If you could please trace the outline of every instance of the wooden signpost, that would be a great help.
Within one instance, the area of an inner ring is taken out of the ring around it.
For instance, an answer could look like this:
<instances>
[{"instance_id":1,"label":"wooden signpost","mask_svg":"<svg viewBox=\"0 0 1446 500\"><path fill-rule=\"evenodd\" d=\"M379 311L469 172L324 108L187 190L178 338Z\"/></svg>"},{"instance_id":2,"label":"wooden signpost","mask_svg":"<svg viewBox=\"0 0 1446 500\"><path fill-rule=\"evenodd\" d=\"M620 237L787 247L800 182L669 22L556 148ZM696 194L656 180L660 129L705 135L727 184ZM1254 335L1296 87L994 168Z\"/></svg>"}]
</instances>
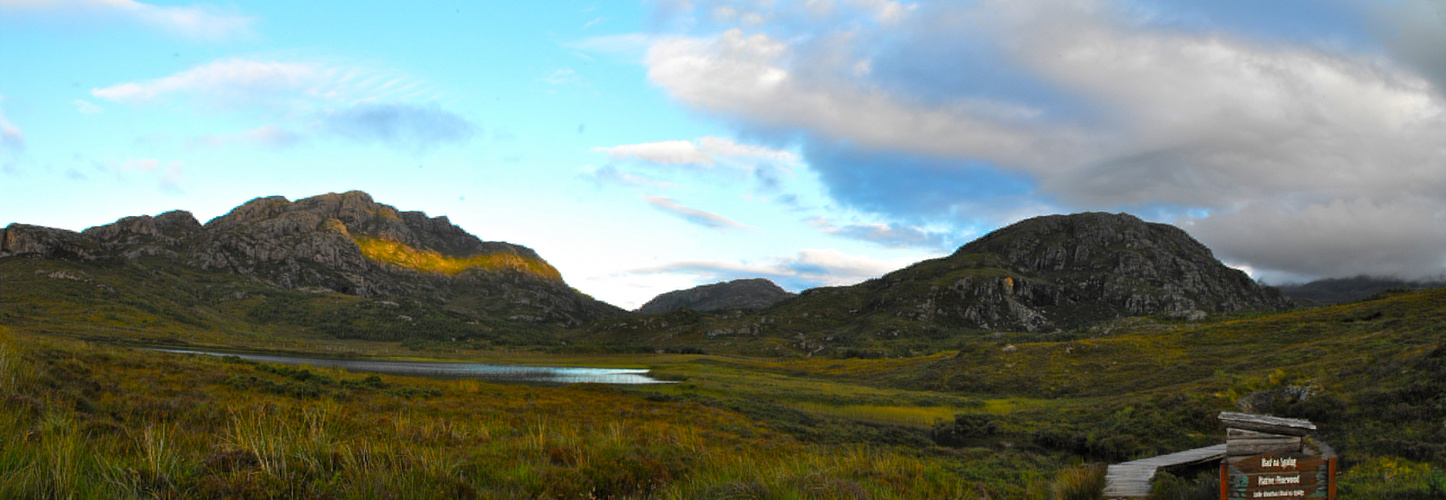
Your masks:
<instances>
[{"instance_id":1,"label":"wooden signpost","mask_svg":"<svg viewBox=\"0 0 1446 500\"><path fill-rule=\"evenodd\" d=\"M1337 460L1333 453L1323 454L1304 449L1302 436L1315 429L1314 425L1304 420L1224 412L1219 417L1227 426L1227 457L1220 463L1221 500L1294 499L1317 499L1336 500L1336 482Z\"/></svg>"},{"instance_id":2,"label":"wooden signpost","mask_svg":"<svg viewBox=\"0 0 1446 500\"><path fill-rule=\"evenodd\" d=\"M1217 417L1227 426L1226 443L1166 455L1110 465L1106 475L1105 495L1112 500L1146 498L1151 492L1150 481L1159 470L1185 468L1220 461L1220 500L1299 499L1315 499L1336 500L1337 459L1328 445L1307 438L1317 427L1307 420L1230 412L1221 412Z\"/></svg>"},{"instance_id":3,"label":"wooden signpost","mask_svg":"<svg viewBox=\"0 0 1446 500\"><path fill-rule=\"evenodd\" d=\"M1336 457L1325 458L1297 453L1251 455L1235 461L1228 459L1221 462L1221 500L1274 499L1336 499L1335 486Z\"/></svg>"}]
</instances>

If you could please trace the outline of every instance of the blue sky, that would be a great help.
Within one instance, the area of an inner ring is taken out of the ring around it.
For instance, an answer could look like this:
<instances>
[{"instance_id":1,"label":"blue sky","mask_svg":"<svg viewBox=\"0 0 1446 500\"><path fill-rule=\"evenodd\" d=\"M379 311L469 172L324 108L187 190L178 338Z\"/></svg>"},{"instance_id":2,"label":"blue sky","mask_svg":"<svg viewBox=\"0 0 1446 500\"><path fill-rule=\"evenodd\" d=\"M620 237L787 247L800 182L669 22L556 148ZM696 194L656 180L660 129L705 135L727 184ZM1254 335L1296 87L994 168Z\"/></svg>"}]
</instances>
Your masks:
<instances>
[{"instance_id":1,"label":"blue sky","mask_svg":"<svg viewBox=\"0 0 1446 500\"><path fill-rule=\"evenodd\" d=\"M129 216L184 208L204 222L251 198L277 194L293 198L358 189L401 209L444 215L478 237L532 246L580 290L629 309L664 291L737 277L766 276L791 289L856 282L952 249L997 227L1038 214L1120 210L1185 228L1228 262L1272 282L1357 274L1439 276L1446 258L1446 7L1437 0L1229 2L1126 0L896 2L887 0L570 2L500 2L406 5L366 2L143 3L132 0L0 0L0 224L19 222L78 230Z\"/></svg>"}]
</instances>

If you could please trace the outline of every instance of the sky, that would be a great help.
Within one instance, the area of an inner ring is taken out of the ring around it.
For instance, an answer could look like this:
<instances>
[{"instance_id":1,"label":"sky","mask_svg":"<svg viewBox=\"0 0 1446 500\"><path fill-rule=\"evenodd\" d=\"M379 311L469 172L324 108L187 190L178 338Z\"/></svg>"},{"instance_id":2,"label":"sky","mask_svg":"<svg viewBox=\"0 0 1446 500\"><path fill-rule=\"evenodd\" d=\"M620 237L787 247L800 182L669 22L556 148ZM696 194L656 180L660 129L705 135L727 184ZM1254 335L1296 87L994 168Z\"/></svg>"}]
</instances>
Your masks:
<instances>
[{"instance_id":1,"label":"sky","mask_svg":"<svg viewBox=\"0 0 1446 500\"><path fill-rule=\"evenodd\" d=\"M79 230L129 216L188 210L203 223L257 196L296 198L361 189L383 204L448 218L479 238L531 246L580 291L630 310L662 292L730 279L764 276L793 291L819 286L852 284L952 250L990 231L1033 216L1088 211L1124 212L1184 228L1226 262L1270 284L1359 275L1433 279L1446 271L1446 0L1220 2L1172 0L806 0L590 2L142 2L134 0L0 0L0 225L23 223Z\"/></svg>"}]
</instances>

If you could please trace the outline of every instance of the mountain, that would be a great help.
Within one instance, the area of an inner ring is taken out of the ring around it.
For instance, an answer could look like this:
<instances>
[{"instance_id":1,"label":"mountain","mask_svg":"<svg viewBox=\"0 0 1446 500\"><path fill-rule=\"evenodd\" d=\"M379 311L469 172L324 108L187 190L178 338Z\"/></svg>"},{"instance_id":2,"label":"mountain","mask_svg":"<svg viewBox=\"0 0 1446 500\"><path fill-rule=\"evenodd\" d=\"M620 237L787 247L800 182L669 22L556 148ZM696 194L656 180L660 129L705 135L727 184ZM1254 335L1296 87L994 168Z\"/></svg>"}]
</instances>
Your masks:
<instances>
[{"instance_id":1,"label":"mountain","mask_svg":"<svg viewBox=\"0 0 1446 500\"><path fill-rule=\"evenodd\" d=\"M1291 302L1275 290L1259 286L1243 272L1221 264L1206 247L1175 226L1146 222L1127 214L1085 213L1036 217L997 230L962 247L948 257L926 261L852 287L806 291L791 307L801 310L832 304L850 317L896 318L947 327L1035 332L1076 328L1119 317L1167 314L1188 318L1214 313L1291 308Z\"/></svg>"},{"instance_id":2,"label":"mountain","mask_svg":"<svg viewBox=\"0 0 1446 500\"><path fill-rule=\"evenodd\" d=\"M1395 289L1428 289L1446 287L1446 282L1436 281L1408 281L1399 279L1364 276L1343 278L1330 278L1312 281L1307 283L1281 285L1276 287L1301 305L1329 305L1363 300L1385 291Z\"/></svg>"},{"instance_id":3,"label":"mountain","mask_svg":"<svg viewBox=\"0 0 1446 500\"><path fill-rule=\"evenodd\" d=\"M754 355L777 355L788 352L876 355L928 352L981 332L1049 333L1087 329L1118 318L1159 315L1195 322L1212 314L1291 308L1293 303L1274 289L1258 285L1243 272L1223 265L1206 247L1177 227L1144 221L1127 214L1085 213L1037 217L1002 228L966 245L947 257L924 261L857 285L804 290L799 297L751 314L705 315L671 313L657 318L639 317L614 319L595 324L588 333L617 347L655 350L694 347L700 342Z\"/></svg>"},{"instance_id":4,"label":"mountain","mask_svg":"<svg viewBox=\"0 0 1446 500\"><path fill-rule=\"evenodd\" d=\"M155 284L140 292L188 296L201 305L240 313L244 320L283 320L342 336L357 333L349 330L374 330L368 337L407 327L452 336L524 324L560 328L579 326L600 318L624 314L622 310L593 299L567 286L559 272L529 248L509 243L483 241L442 218L404 211L376 202L366 193L355 191L289 201L282 197L256 198L203 225L185 211L127 218L79 232L14 223L0 232L0 271L6 265L55 266L66 262L75 269L65 271L105 283L106 277L129 272L133 277L109 279L108 287L139 286L136 281ZM334 310L342 301L309 300L323 295L344 295L367 300L353 301L356 311ZM180 277L163 284L156 281L165 276Z\"/></svg>"},{"instance_id":5,"label":"mountain","mask_svg":"<svg viewBox=\"0 0 1446 500\"><path fill-rule=\"evenodd\" d=\"M640 307L636 312L646 314L665 313L684 308L700 311L763 309L783 300L796 296L764 278L736 280L699 286L691 289L674 291L661 294Z\"/></svg>"}]
</instances>

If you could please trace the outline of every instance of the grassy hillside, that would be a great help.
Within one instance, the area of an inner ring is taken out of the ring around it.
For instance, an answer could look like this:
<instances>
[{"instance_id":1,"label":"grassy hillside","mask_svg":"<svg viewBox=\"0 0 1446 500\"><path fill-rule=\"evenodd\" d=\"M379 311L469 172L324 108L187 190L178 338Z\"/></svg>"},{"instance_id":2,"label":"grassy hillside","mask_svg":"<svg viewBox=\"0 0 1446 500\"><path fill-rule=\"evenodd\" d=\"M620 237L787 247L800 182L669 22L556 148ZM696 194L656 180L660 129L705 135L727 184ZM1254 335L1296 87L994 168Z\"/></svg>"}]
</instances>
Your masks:
<instances>
[{"instance_id":1,"label":"grassy hillside","mask_svg":"<svg viewBox=\"0 0 1446 500\"><path fill-rule=\"evenodd\" d=\"M205 272L158 257L144 257L131 262L87 261L17 257L0 259L0 323L71 337L173 345L269 345L277 340L346 339L397 341L406 339L483 347L495 345L556 345L561 328L527 320L542 313L540 304L531 309L504 299L504 291L483 290L489 283L458 283L457 299L444 301L422 297L365 298L318 289L288 290L245 276L221 272Z\"/></svg>"},{"instance_id":2,"label":"grassy hillside","mask_svg":"<svg viewBox=\"0 0 1446 500\"><path fill-rule=\"evenodd\" d=\"M559 355L559 344L517 351L481 335L402 347L394 341L340 340L325 330L328 324L369 325L380 333L419 324L417 318L458 314L445 304L394 305L338 294L295 292L164 269L11 258L0 263L0 480L0 496L363 497L407 490L419 497L628 498L1049 498L1056 488L1087 481L1098 470L1089 466L1221 442L1224 435L1214 413L1241 409L1311 419L1343 457L1342 498L1442 498L1446 486L1446 290L1411 293L1332 307L1195 322L1158 318L1128 318L1061 335L963 331L877 344L888 356L847 356L843 350L807 357L815 331L800 340L734 333L713 335L714 341L744 343L769 357L728 354L598 354L627 345L586 345ZM319 353L648 367L676 384L623 389L597 386L539 387L368 375L135 350L115 345L117 340ZM680 313L637 318L678 351L725 323L744 321L749 315ZM505 332L496 338L549 341L554 333ZM567 340L587 341L581 330Z\"/></svg>"}]
</instances>

